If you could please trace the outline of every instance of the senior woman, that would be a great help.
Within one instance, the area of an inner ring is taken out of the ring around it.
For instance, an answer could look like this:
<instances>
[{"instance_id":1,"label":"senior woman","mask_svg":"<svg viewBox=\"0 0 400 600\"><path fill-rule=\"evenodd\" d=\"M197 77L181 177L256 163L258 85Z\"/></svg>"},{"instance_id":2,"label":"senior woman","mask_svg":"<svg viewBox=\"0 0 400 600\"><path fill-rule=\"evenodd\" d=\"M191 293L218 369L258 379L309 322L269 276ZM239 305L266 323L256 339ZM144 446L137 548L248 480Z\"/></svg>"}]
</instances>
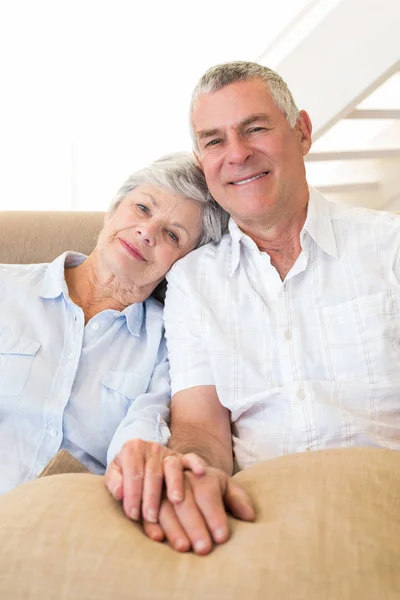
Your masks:
<instances>
[{"instance_id":1,"label":"senior woman","mask_svg":"<svg viewBox=\"0 0 400 600\"><path fill-rule=\"evenodd\" d=\"M170 397L168 365L163 334L162 307L151 295L175 261L198 246L212 240L219 240L227 222L226 214L209 198L203 174L190 154L180 153L164 157L134 174L122 185L107 215L95 248L89 257L68 251L49 264L33 265L0 265L0 494L35 477L60 449L66 449L93 473L102 474L127 440L138 438L152 442L166 443L169 431L165 421L168 417Z\"/></svg>"}]
</instances>

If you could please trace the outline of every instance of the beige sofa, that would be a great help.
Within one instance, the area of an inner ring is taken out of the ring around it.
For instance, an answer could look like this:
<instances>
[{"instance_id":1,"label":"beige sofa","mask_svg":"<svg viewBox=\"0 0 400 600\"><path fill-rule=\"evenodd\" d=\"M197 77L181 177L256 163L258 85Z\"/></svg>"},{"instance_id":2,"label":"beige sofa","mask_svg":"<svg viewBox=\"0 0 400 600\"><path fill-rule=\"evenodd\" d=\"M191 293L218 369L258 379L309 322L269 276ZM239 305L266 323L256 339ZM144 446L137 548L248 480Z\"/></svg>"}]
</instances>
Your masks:
<instances>
[{"instance_id":1,"label":"beige sofa","mask_svg":"<svg viewBox=\"0 0 400 600\"><path fill-rule=\"evenodd\" d=\"M0 497L0 600L170 600L340 600L399 599L400 593L400 454L386 450L368 449L344 449L290 455L258 464L235 476L254 498L257 512L256 523L230 522L232 539L206 557L176 553L166 544L157 544L145 538L139 526L129 521L105 489L102 477L79 472L51 475L23 485ZM102 213L0 213L0 262L37 262L50 260L66 249L90 252L102 221ZM58 462L56 471L81 470L67 460Z\"/></svg>"},{"instance_id":2,"label":"beige sofa","mask_svg":"<svg viewBox=\"0 0 400 600\"><path fill-rule=\"evenodd\" d=\"M104 219L104 212L76 212L6 211L0 212L0 263L36 263L49 262L66 250L73 250L88 254L93 248Z\"/></svg>"}]
</instances>

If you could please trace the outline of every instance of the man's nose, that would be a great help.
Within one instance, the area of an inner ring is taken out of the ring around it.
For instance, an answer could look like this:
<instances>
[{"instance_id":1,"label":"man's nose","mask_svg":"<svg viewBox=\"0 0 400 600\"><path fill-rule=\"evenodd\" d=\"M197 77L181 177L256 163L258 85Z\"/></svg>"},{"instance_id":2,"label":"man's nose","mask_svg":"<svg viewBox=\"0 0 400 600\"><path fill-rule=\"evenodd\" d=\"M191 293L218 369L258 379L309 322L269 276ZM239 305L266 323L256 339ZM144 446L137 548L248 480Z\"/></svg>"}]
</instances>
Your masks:
<instances>
[{"instance_id":1,"label":"man's nose","mask_svg":"<svg viewBox=\"0 0 400 600\"><path fill-rule=\"evenodd\" d=\"M240 137L235 137L230 139L227 145L227 157L228 161L232 164L241 164L245 163L248 158L253 155L253 151L247 141Z\"/></svg>"}]
</instances>

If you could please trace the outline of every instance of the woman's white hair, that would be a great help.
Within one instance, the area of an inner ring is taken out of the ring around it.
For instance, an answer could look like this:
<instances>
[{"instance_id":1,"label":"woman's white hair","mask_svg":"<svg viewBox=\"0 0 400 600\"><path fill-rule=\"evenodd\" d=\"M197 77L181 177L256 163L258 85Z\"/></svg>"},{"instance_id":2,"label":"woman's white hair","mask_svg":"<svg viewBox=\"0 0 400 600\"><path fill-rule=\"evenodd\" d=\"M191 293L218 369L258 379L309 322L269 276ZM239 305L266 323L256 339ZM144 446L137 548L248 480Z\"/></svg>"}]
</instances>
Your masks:
<instances>
[{"instance_id":1,"label":"woman's white hair","mask_svg":"<svg viewBox=\"0 0 400 600\"><path fill-rule=\"evenodd\" d=\"M288 121L291 128L295 126L299 116L299 111L296 105L293 97L286 83L279 74L269 68L257 63L242 61L236 61L219 64L209 69L201 78L193 91L190 108L190 127L194 148L198 149L197 141L193 128L192 115L195 104L200 95L216 92L227 85L240 81L248 81L257 79L262 80L265 84L276 104Z\"/></svg>"},{"instance_id":2,"label":"woman's white hair","mask_svg":"<svg viewBox=\"0 0 400 600\"><path fill-rule=\"evenodd\" d=\"M227 227L229 216L215 201L209 193L204 175L192 154L188 152L179 152L166 155L156 160L148 166L130 175L120 188L113 200L108 212L112 214L129 192L142 185L149 184L183 196L200 204L203 211L203 232L197 245L200 246L211 241L219 242Z\"/></svg>"}]
</instances>

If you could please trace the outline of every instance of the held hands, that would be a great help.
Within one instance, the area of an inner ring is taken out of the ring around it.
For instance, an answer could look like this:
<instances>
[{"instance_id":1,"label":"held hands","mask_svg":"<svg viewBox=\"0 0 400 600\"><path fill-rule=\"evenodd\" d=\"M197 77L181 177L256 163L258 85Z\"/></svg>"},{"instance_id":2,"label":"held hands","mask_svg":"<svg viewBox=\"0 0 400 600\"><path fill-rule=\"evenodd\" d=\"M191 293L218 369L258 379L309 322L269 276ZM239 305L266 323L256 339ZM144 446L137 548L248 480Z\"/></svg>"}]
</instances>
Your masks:
<instances>
[{"instance_id":1,"label":"held hands","mask_svg":"<svg viewBox=\"0 0 400 600\"><path fill-rule=\"evenodd\" d=\"M199 554L206 554L212 550L213 544L224 543L229 537L228 521L226 509L239 519L250 521L254 519L254 510L251 502L245 491L238 485L222 470L210 467L196 454L178 454L158 444L139 440L131 440L125 444L120 453L108 467L105 478L105 484L116 500L122 501L125 514L133 520L143 520L145 534L157 541L162 541L166 538L176 551L187 551L192 549ZM165 497L162 496L165 481Z\"/></svg>"},{"instance_id":2,"label":"held hands","mask_svg":"<svg viewBox=\"0 0 400 600\"><path fill-rule=\"evenodd\" d=\"M219 469L208 467L203 475L197 475L190 471L184 471L184 485L185 495L184 500L178 503L172 503L167 497L162 500L158 524L144 522L144 532L151 538L159 542L166 538L175 550L183 552L193 549L196 554L208 554L212 549L214 544L225 543L229 538L229 528L226 510L239 519L250 521L254 520L254 510L251 502L246 492L229 477L226 473Z\"/></svg>"},{"instance_id":3,"label":"held hands","mask_svg":"<svg viewBox=\"0 0 400 600\"><path fill-rule=\"evenodd\" d=\"M136 439L126 442L121 451L109 466L105 476L105 482L107 487L116 500L122 500L124 511L128 517L134 520L142 519L151 523L157 523L162 496L164 481L167 489L167 496L172 503L182 502L184 495L184 469L190 469L198 475L205 474L206 464L201 458L194 454L181 455L157 443Z\"/></svg>"}]
</instances>

